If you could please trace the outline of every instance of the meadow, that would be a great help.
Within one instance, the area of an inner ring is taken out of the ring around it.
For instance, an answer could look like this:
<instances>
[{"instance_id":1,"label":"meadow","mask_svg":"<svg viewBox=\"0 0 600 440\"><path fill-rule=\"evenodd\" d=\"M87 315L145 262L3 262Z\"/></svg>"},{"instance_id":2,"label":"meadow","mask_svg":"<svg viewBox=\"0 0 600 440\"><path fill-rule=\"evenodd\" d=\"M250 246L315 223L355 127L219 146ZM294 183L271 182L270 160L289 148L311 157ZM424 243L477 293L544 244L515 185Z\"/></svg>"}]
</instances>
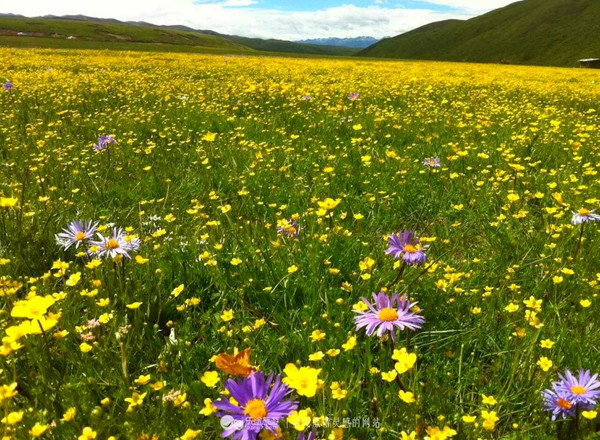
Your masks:
<instances>
[{"instance_id":1,"label":"meadow","mask_svg":"<svg viewBox=\"0 0 600 440\"><path fill-rule=\"evenodd\" d=\"M600 438L596 404L600 384L578 371L600 372L599 227L593 210L600 206L600 71L449 63L287 58L132 52L0 49L0 363L0 413L3 439L216 439L225 434L237 439L551 439Z\"/></svg>"}]
</instances>

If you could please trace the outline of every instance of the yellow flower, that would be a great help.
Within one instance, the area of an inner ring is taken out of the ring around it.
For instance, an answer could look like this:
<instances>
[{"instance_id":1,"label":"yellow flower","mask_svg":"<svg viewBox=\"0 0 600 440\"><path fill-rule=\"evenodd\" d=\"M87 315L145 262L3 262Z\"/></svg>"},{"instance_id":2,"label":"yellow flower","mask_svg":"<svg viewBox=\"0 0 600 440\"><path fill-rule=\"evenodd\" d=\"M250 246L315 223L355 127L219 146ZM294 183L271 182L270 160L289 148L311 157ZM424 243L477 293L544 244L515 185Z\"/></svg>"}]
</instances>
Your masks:
<instances>
[{"instance_id":1,"label":"yellow flower","mask_svg":"<svg viewBox=\"0 0 600 440\"><path fill-rule=\"evenodd\" d=\"M346 343L342 344L342 348L346 351L348 351L353 350L356 346L357 342L357 338L353 336L351 338L350 336Z\"/></svg>"},{"instance_id":2,"label":"yellow flower","mask_svg":"<svg viewBox=\"0 0 600 440\"><path fill-rule=\"evenodd\" d=\"M46 313L49 307L53 305L56 301L50 294L43 297L35 295L26 300L19 301L15 302L14 306L11 312L11 316L16 318L39 319Z\"/></svg>"},{"instance_id":3,"label":"yellow flower","mask_svg":"<svg viewBox=\"0 0 600 440\"><path fill-rule=\"evenodd\" d=\"M210 398L206 398L205 400L204 398L204 408L198 412L200 413L200 414L205 416L209 416L217 412L217 408L213 405L212 406L212 401Z\"/></svg>"},{"instance_id":4,"label":"yellow flower","mask_svg":"<svg viewBox=\"0 0 600 440\"><path fill-rule=\"evenodd\" d=\"M491 411L489 412L485 410L481 410L481 416L483 420L483 421L482 425L485 430L491 431L495 429L495 424L499 419L496 412L495 411Z\"/></svg>"},{"instance_id":5,"label":"yellow flower","mask_svg":"<svg viewBox=\"0 0 600 440\"><path fill-rule=\"evenodd\" d=\"M243 261L241 259L237 258L233 258L230 262L231 265L236 266L240 265Z\"/></svg>"},{"instance_id":6,"label":"yellow flower","mask_svg":"<svg viewBox=\"0 0 600 440\"><path fill-rule=\"evenodd\" d=\"M293 266L288 267L287 272L290 274L292 274L298 271L298 267L295 265L291 265Z\"/></svg>"},{"instance_id":7,"label":"yellow flower","mask_svg":"<svg viewBox=\"0 0 600 440\"><path fill-rule=\"evenodd\" d=\"M214 388L219 381L219 376L217 371L206 371L201 378L201 380L206 386L210 388Z\"/></svg>"},{"instance_id":8,"label":"yellow flower","mask_svg":"<svg viewBox=\"0 0 600 440\"><path fill-rule=\"evenodd\" d=\"M12 198L0 197L0 208L9 208L14 207L18 203L18 199L16 198Z\"/></svg>"},{"instance_id":9,"label":"yellow flower","mask_svg":"<svg viewBox=\"0 0 600 440\"><path fill-rule=\"evenodd\" d=\"M589 410L585 411L582 411L582 416L587 419L592 420L596 418L598 413L596 410Z\"/></svg>"},{"instance_id":10,"label":"yellow flower","mask_svg":"<svg viewBox=\"0 0 600 440\"><path fill-rule=\"evenodd\" d=\"M18 423L22 420L24 412L23 411L19 411L17 412L12 412L5 416L1 421L4 424L10 425L14 425Z\"/></svg>"},{"instance_id":11,"label":"yellow flower","mask_svg":"<svg viewBox=\"0 0 600 440\"><path fill-rule=\"evenodd\" d=\"M400 390L399 393L399 395L400 399L406 403L410 404L415 402L416 401L413 393L412 392Z\"/></svg>"},{"instance_id":12,"label":"yellow flower","mask_svg":"<svg viewBox=\"0 0 600 440\"><path fill-rule=\"evenodd\" d=\"M464 423L471 424L475 422L476 420L476 416L465 415L461 417Z\"/></svg>"},{"instance_id":13,"label":"yellow flower","mask_svg":"<svg viewBox=\"0 0 600 440\"><path fill-rule=\"evenodd\" d=\"M145 258L140 255L136 255L135 258L136 263L140 265L142 265L146 264L149 260L150 259Z\"/></svg>"},{"instance_id":14,"label":"yellow flower","mask_svg":"<svg viewBox=\"0 0 600 440\"><path fill-rule=\"evenodd\" d=\"M141 302L136 302L126 305L127 308L130 309L134 310L139 308L143 303Z\"/></svg>"},{"instance_id":15,"label":"yellow flower","mask_svg":"<svg viewBox=\"0 0 600 440\"><path fill-rule=\"evenodd\" d=\"M0 388L0 404L5 402L3 401L10 399L18 394L16 390L17 386L17 382L14 382L8 385L1 385Z\"/></svg>"},{"instance_id":16,"label":"yellow flower","mask_svg":"<svg viewBox=\"0 0 600 440\"><path fill-rule=\"evenodd\" d=\"M332 397L336 400L341 400L346 398L347 396L347 390L344 390L339 383L339 382L335 381L331 384L330 388L332 392Z\"/></svg>"},{"instance_id":17,"label":"yellow flower","mask_svg":"<svg viewBox=\"0 0 600 440\"><path fill-rule=\"evenodd\" d=\"M81 278L81 272L77 272L77 273L70 275L70 276L65 283L66 285L71 287L77 285Z\"/></svg>"},{"instance_id":18,"label":"yellow flower","mask_svg":"<svg viewBox=\"0 0 600 440\"><path fill-rule=\"evenodd\" d=\"M308 410L304 409L299 411L293 410L287 418L288 423L289 423L298 431L303 431L311 424L312 418Z\"/></svg>"},{"instance_id":19,"label":"yellow flower","mask_svg":"<svg viewBox=\"0 0 600 440\"><path fill-rule=\"evenodd\" d=\"M341 201L341 199L337 199L327 198L325 200L317 202L320 208L327 211L332 210L336 207L338 206Z\"/></svg>"},{"instance_id":20,"label":"yellow flower","mask_svg":"<svg viewBox=\"0 0 600 440\"><path fill-rule=\"evenodd\" d=\"M544 371L546 372L552 367L553 363L553 362L546 357L541 357L537 362L536 364Z\"/></svg>"},{"instance_id":21,"label":"yellow flower","mask_svg":"<svg viewBox=\"0 0 600 440\"><path fill-rule=\"evenodd\" d=\"M135 381L135 383L142 386L147 384L149 383L151 379L151 375L140 375Z\"/></svg>"},{"instance_id":22,"label":"yellow flower","mask_svg":"<svg viewBox=\"0 0 600 440\"><path fill-rule=\"evenodd\" d=\"M484 394L482 394L482 403L484 404L491 405L495 405L498 403L494 396L487 396Z\"/></svg>"},{"instance_id":23,"label":"yellow flower","mask_svg":"<svg viewBox=\"0 0 600 440\"><path fill-rule=\"evenodd\" d=\"M318 376L321 370L308 367L302 367L298 368L295 364L290 363L285 366L284 371L286 377L283 378L282 382L297 392L301 396L311 397L315 396L318 386Z\"/></svg>"},{"instance_id":24,"label":"yellow flower","mask_svg":"<svg viewBox=\"0 0 600 440\"><path fill-rule=\"evenodd\" d=\"M181 294L185 287L184 284L180 284L179 286L172 290L171 295L172 296L176 298L177 297Z\"/></svg>"},{"instance_id":25,"label":"yellow flower","mask_svg":"<svg viewBox=\"0 0 600 440\"><path fill-rule=\"evenodd\" d=\"M61 421L66 422L68 422L73 421L76 415L76 408L74 407L72 407L66 410L61 420Z\"/></svg>"},{"instance_id":26,"label":"yellow flower","mask_svg":"<svg viewBox=\"0 0 600 440\"><path fill-rule=\"evenodd\" d=\"M231 321L233 319L234 315L234 314L233 310L226 310L222 312L221 317L222 321L227 322Z\"/></svg>"},{"instance_id":27,"label":"yellow flower","mask_svg":"<svg viewBox=\"0 0 600 440\"><path fill-rule=\"evenodd\" d=\"M392 370L388 372L383 372L381 373L383 381L391 382L395 380L397 376L398 373L394 370Z\"/></svg>"},{"instance_id":28,"label":"yellow flower","mask_svg":"<svg viewBox=\"0 0 600 440\"><path fill-rule=\"evenodd\" d=\"M140 394L134 391L132 395L132 397L123 399L129 404L128 410L130 410L135 407L143 405L143 401L147 393L144 393Z\"/></svg>"},{"instance_id":29,"label":"yellow flower","mask_svg":"<svg viewBox=\"0 0 600 440\"><path fill-rule=\"evenodd\" d=\"M393 354L392 359L396 360L395 368L398 373L402 374L412 369L417 359L416 353L408 353L405 347L398 350L394 350Z\"/></svg>"},{"instance_id":30,"label":"yellow flower","mask_svg":"<svg viewBox=\"0 0 600 440\"><path fill-rule=\"evenodd\" d=\"M410 434L404 431L403 430L400 434L400 440L416 440L416 432L414 431L413 430Z\"/></svg>"},{"instance_id":31,"label":"yellow flower","mask_svg":"<svg viewBox=\"0 0 600 440\"><path fill-rule=\"evenodd\" d=\"M549 339L545 339L540 342L541 347L551 349L555 343L551 340Z\"/></svg>"},{"instance_id":32,"label":"yellow flower","mask_svg":"<svg viewBox=\"0 0 600 440\"><path fill-rule=\"evenodd\" d=\"M316 330L312 332L311 337L312 342L320 341L324 339L326 335L326 333L320 331L320 330Z\"/></svg>"},{"instance_id":33,"label":"yellow flower","mask_svg":"<svg viewBox=\"0 0 600 440\"><path fill-rule=\"evenodd\" d=\"M96 438L97 434L92 428L88 427L84 427L82 433L78 438L78 440L92 440Z\"/></svg>"},{"instance_id":34,"label":"yellow flower","mask_svg":"<svg viewBox=\"0 0 600 440\"><path fill-rule=\"evenodd\" d=\"M324 354L322 351L318 351L309 355L309 360L315 362L319 361L323 359L325 355Z\"/></svg>"},{"instance_id":35,"label":"yellow flower","mask_svg":"<svg viewBox=\"0 0 600 440\"><path fill-rule=\"evenodd\" d=\"M587 299L582 299L581 301L580 299L580 304L583 308L587 308L591 306L591 301Z\"/></svg>"},{"instance_id":36,"label":"yellow flower","mask_svg":"<svg viewBox=\"0 0 600 440\"><path fill-rule=\"evenodd\" d=\"M201 431L202 430L197 430L187 429L184 434L179 438L182 440L191 440L195 439L200 435Z\"/></svg>"},{"instance_id":37,"label":"yellow flower","mask_svg":"<svg viewBox=\"0 0 600 440\"><path fill-rule=\"evenodd\" d=\"M36 422L36 424L29 430L29 434L36 438L41 436L48 430L49 426L50 425L43 425L38 423L40 422Z\"/></svg>"},{"instance_id":38,"label":"yellow flower","mask_svg":"<svg viewBox=\"0 0 600 440\"><path fill-rule=\"evenodd\" d=\"M90 352L91 351L93 347L90 345L84 342L82 343L81 343L79 347L81 352L86 353Z\"/></svg>"}]
</instances>

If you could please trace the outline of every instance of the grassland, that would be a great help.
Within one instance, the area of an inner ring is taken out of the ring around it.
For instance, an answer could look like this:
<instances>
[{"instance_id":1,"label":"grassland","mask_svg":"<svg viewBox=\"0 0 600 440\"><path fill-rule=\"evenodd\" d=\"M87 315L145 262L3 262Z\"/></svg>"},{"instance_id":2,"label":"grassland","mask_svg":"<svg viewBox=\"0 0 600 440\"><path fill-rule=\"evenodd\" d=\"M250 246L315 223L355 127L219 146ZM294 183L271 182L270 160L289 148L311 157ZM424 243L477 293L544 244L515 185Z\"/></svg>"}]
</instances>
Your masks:
<instances>
[{"instance_id":1,"label":"grassland","mask_svg":"<svg viewBox=\"0 0 600 440\"><path fill-rule=\"evenodd\" d=\"M386 39L362 51L361 55L371 57L478 62L484 62L575 67L577 59L600 57L600 41L596 36L600 31L600 3L594 0L524 0L467 21L451 20L431 24L392 38Z\"/></svg>"},{"instance_id":2,"label":"grassland","mask_svg":"<svg viewBox=\"0 0 600 440\"><path fill-rule=\"evenodd\" d=\"M0 46L11 47L90 49L209 53L254 54L258 51L264 53L287 53L299 55L327 55L350 56L359 51L355 48L302 44L285 40L252 38L219 34L215 32L198 31L185 27L154 26L146 23L135 24L120 22L116 20L100 20L87 17L75 19L0 17ZM23 32L27 35L17 35ZM66 39L73 36L76 39Z\"/></svg>"},{"instance_id":3,"label":"grassland","mask_svg":"<svg viewBox=\"0 0 600 440\"><path fill-rule=\"evenodd\" d=\"M223 355L251 348L250 360L233 361L244 374L282 373L300 412L278 422L281 433L261 432L259 439L297 438L319 421L316 439L552 439L597 438L598 420L592 406L574 416L552 422L540 394L566 369L599 371L598 226L590 216L584 226L572 225L573 211L599 208L600 73L594 71L468 64L245 57L155 53L0 49L0 156L0 384L4 439L217 439L224 431L216 410L232 370ZM366 298L379 291L405 293L417 303L406 312L424 317L423 328L369 336L354 321ZM386 253L388 235L411 230L421 241L406 252L427 254L427 263L408 265ZM75 220L98 222L93 237L77 236L69 249L55 236ZM260 402L247 403L234 391L243 412L263 421ZM431 157L440 157L440 168L429 167ZM113 258L109 251L129 251Z\"/></svg>"}]
</instances>

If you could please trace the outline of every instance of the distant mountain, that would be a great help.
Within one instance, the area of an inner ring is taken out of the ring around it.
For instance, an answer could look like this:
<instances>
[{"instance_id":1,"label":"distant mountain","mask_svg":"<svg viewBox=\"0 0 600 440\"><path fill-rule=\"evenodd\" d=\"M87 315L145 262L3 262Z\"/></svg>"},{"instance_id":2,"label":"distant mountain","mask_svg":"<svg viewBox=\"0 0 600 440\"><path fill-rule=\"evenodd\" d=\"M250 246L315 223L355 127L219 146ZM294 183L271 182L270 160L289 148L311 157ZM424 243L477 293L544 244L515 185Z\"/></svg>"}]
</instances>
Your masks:
<instances>
[{"instance_id":1,"label":"distant mountain","mask_svg":"<svg viewBox=\"0 0 600 440\"><path fill-rule=\"evenodd\" d=\"M370 46L378 42L379 40L373 37L365 36L350 38L323 38L309 39L297 41L298 43L318 45L340 46L356 48L365 48Z\"/></svg>"},{"instance_id":2,"label":"distant mountain","mask_svg":"<svg viewBox=\"0 0 600 440\"><path fill-rule=\"evenodd\" d=\"M182 25L162 26L140 21L125 22L109 18L98 18L81 15L57 16L51 15L31 18L12 14L0 14L0 46L26 46L99 48L134 49L160 50L193 52L202 51L202 48L223 52L251 52L255 51L321 55L354 55L360 48L307 44L282 40L252 38L221 34L210 30L198 30ZM74 37L68 45L61 41L70 36Z\"/></svg>"},{"instance_id":3,"label":"distant mountain","mask_svg":"<svg viewBox=\"0 0 600 440\"><path fill-rule=\"evenodd\" d=\"M498 62L539 65L573 66L578 59L587 58L600 58L600 0L523 0L466 21L458 20L449 20L430 24L392 38L384 39L372 46L361 51L359 56L412 59L480 62Z\"/></svg>"}]
</instances>

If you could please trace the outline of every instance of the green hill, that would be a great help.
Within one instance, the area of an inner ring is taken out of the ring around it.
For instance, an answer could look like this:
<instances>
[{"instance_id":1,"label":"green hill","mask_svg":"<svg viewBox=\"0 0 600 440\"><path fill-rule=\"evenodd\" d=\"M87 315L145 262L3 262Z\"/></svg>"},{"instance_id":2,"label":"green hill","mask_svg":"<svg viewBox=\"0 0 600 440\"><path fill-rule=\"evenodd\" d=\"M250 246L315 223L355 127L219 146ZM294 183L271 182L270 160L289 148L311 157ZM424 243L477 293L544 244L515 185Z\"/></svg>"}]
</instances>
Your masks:
<instances>
[{"instance_id":1,"label":"green hill","mask_svg":"<svg viewBox=\"0 0 600 440\"><path fill-rule=\"evenodd\" d=\"M190 50L202 48L244 52L253 51L249 47L221 37L202 33L181 31L146 25L136 25L107 20L99 21L88 21L68 19L46 18L0 17L0 45L11 46L40 46L86 48L96 46L108 48L126 48L130 45L132 49L146 45L173 47L184 47Z\"/></svg>"},{"instance_id":2,"label":"green hill","mask_svg":"<svg viewBox=\"0 0 600 440\"><path fill-rule=\"evenodd\" d=\"M97 49L135 50L232 53L281 52L308 55L354 55L358 49L343 47L305 44L282 40L250 38L220 34L212 31L197 30L184 26L158 26L143 22L122 22L112 19L101 19L83 16L54 17L54 16L30 18L18 16L0 16L0 46Z\"/></svg>"},{"instance_id":3,"label":"green hill","mask_svg":"<svg viewBox=\"0 0 600 440\"><path fill-rule=\"evenodd\" d=\"M451 20L430 24L398 36L386 39L360 52L359 56L413 59L480 62L505 62L517 64L572 66L581 58L600 57L600 0L524 0L465 21Z\"/></svg>"}]
</instances>

